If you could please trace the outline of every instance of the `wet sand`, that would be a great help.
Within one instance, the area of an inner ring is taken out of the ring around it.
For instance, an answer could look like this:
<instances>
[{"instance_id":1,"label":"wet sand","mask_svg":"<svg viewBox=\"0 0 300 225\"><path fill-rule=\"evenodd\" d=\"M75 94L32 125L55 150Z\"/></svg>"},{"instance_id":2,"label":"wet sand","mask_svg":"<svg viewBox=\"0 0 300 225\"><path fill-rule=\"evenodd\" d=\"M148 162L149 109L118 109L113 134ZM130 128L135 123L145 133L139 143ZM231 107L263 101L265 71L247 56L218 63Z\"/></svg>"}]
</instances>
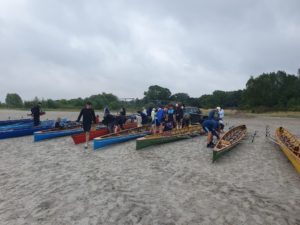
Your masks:
<instances>
[{"instance_id":1,"label":"wet sand","mask_svg":"<svg viewBox=\"0 0 300 225\"><path fill-rule=\"evenodd\" d=\"M215 163L211 164L212 154L211 149L206 149L205 136L149 148L142 151L135 151L135 141L113 146L97 151L83 149L83 145L75 146L70 137L61 138L34 143L32 136L4 140L0 140L0 224L102 224L106 225L125 224L165 225L180 224L200 224L207 225L220 224L237 225L300 224L300 176L279 148L265 139L265 126L269 124L273 134L277 126L284 126L300 138L300 119L263 117L240 118L226 118L227 128L234 125L247 124L249 135L257 130L258 134L253 144L247 139ZM76 119L78 112L47 112L46 118L53 119L59 116ZM6 119L8 113L16 117L28 112L0 110L0 120Z\"/></svg>"}]
</instances>

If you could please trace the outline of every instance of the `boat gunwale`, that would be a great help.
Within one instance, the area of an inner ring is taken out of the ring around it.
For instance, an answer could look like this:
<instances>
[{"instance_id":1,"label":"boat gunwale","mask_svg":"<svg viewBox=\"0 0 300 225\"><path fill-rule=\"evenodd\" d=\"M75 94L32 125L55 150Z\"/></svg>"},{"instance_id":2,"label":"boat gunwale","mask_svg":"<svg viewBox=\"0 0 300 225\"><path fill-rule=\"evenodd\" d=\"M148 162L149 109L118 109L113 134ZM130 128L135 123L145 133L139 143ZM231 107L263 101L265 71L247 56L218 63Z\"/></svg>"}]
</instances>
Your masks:
<instances>
[{"instance_id":1,"label":"boat gunwale","mask_svg":"<svg viewBox=\"0 0 300 225\"><path fill-rule=\"evenodd\" d=\"M115 133L111 133L98 137L97 137L92 140L100 140L108 138L118 137L128 135L136 134L146 132L150 130L151 128L150 124L145 126L132 128L123 130L119 132ZM128 133L131 131L135 131L136 129L136 131L141 130L141 131L134 133Z\"/></svg>"},{"instance_id":2,"label":"boat gunwale","mask_svg":"<svg viewBox=\"0 0 300 225\"><path fill-rule=\"evenodd\" d=\"M230 130L225 133L220 139L215 146L213 150L213 151L217 153L220 152L225 151L229 149L234 147L235 146L245 137L247 132L247 128L245 124L237 126ZM241 136L235 141L231 143L229 143L231 144L222 148L217 148L217 147L225 136L230 133L231 133L235 130L237 130L241 128L243 127L243 129L241 129L243 132Z\"/></svg>"},{"instance_id":3,"label":"boat gunwale","mask_svg":"<svg viewBox=\"0 0 300 225\"><path fill-rule=\"evenodd\" d=\"M296 135L294 135L285 128L284 127L280 127L276 129L275 135L278 142L281 148L282 147L283 147L289 150L289 152L293 154L294 156L300 160L300 149L299 152L299 156L291 149L281 140L280 136L284 136L280 134L282 134L282 132L280 132L280 129L284 129L282 130L287 133L289 136L294 137L294 138L297 142L298 146L300 146L300 141L294 136ZM289 139L291 138L289 137L288 137ZM286 134L285 136L287 136Z\"/></svg>"}]
</instances>

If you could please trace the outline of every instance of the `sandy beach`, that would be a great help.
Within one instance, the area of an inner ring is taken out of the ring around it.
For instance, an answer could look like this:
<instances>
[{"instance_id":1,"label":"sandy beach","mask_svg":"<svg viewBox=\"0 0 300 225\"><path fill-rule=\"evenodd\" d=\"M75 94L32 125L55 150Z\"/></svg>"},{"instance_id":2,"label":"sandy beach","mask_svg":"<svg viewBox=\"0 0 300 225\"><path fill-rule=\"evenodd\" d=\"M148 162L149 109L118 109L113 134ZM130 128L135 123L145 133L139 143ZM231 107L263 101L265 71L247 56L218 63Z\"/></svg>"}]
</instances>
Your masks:
<instances>
[{"instance_id":1,"label":"sandy beach","mask_svg":"<svg viewBox=\"0 0 300 225\"><path fill-rule=\"evenodd\" d=\"M259 132L253 144L249 137L212 165L212 151L206 147L206 137L202 136L187 140L148 148L142 151L135 151L135 141L109 147L98 151L84 150L83 145L74 145L70 137L61 138L34 143L32 136L4 140L0 140L0 225L34 224L98 225L128 225L132 224L155 225L191 225L195 224L212 225L277 225L300 225L300 176L286 157L276 145L267 141L265 137L265 126L269 124L272 134L278 126L284 126L300 138L300 119L271 117L242 117L225 119L227 127L246 123L250 135L257 131ZM42 119L68 118L72 120L77 118L79 112L48 112ZM16 111L0 110L0 120L6 120L9 114L12 118L26 117L27 111Z\"/></svg>"}]
</instances>

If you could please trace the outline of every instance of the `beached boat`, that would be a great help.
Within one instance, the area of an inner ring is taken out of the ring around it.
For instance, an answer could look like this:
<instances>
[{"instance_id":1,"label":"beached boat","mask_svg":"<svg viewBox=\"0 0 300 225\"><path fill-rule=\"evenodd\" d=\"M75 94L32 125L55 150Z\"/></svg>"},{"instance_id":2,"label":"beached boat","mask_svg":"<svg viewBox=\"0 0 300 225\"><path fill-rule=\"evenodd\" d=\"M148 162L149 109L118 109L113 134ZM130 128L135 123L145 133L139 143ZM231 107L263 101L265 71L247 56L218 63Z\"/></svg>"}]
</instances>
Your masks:
<instances>
[{"instance_id":1,"label":"beached boat","mask_svg":"<svg viewBox=\"0 0 300 225\"><path fill-rule=\"evenodd\" d=\"M90 135L89 139L90 141L94 139L95 138L105 135L109 133L109 131L106 126L104 126L90 131ZM78 134L72 135L72 138L75 144L85 143L85 133L83 132ZM129 122L129 123L124 124L124 129L128 129L137 127L137 124L133 122Z\"/></svg>"},{"instance_id":2,"label":"beached boat","mask_svg":"<svg viewBox=\"0 0 300 225\"><path fill-rule=\"evenodd\" d=\"M166 131L160 134L154 134L143 137L136 140L136 150L140 150L141 149L149 146L167 143L181 140L190 138L198 135L204 133L203 130L202 126L198 125L190 125L192 126L181 128L183 129L174 129L170 131Z\"/></svg>"},{"instance_id":3,"label":"beached boat","mask_svg":"<svg viewBox=\"0 0 300 225\"><path fill-rule=\"evenodd\" d=\"M70 126L67 126L63 128L56 128L45 130L34 132L34 142L55 138L59 137L68 136L81 133L83 132L81 125L71 125L70 123Z\"/></svg>"},{"instance_id":4,"label":"beached boat","mask_svg":"<svg viewBox=\"0 0 300 225\"><path fill-rule=\"evenodd\" d=\"M0 131L10 130L15 129L24 129L28 128L33 127L33 122L31 121L27 122L20 122L12 124L0 126Z\"/></svg>"},{"instance_id":5,"label":"beached boat","mask_svg":"<svg viewBox=\"0 0 300 225\"><path fill-rule=\"evenodd\" d=\"M138 127L120 131L120 132L108 134L101 137L95 138L93 141L94 146L94 150L96 150L104 147L110 145L124 142L138 138L146 135L152 133L150 132L151 126L147 125L146 126Z\"/></svg>"},{"instance_id":6,"label":"beached boat","mask_svg":"<svg viewBox=\"0 0 300 225\"><path fill-rule=\"evenodd\" d=\"M300 141L292 134L289 131L282 127L278 127L280 128L277 128L275 135L277 142L281 149L294 166L298 173L300 173Z\"/></svg>"},{"instance_id":7,"label":"beached boat","mask_svg":"<svg viewBox=\"0 0 300 225\"><path fill-rule=\"evenodd\" d=\"M245 137L247 132L247 128L246 125L240 125L231 129L224 134L216 144L213 150L213 162L216 160L221 156L230 150L235 146Z\"/></svg>"},{"instance_id":8,"label":"beached boat","mask_svg":"<svg viewBox=\"0 0 300 225\"><path fill-rule=\"evenodd\" d=\"M22 123L33 122L33 120L31 119L20 119L16 120L8 120L0 121L0 126L13 125L13 124Z\"/></svg>"},{"instance_id":9,"label":"beached boat","mask_svg":"<svg viewBox=\"0 0 300 225\"><path fill-rule=\"evenodd\" d=\"M30 135L32 135L34 132L39 131L50 129L54 127L54 125L55 121L51 120L47 121L43 121L41 124L41 125L34 127L34 126L18 129L12 129L8 130L0 131L0 139L2 139L18 137Z\"/></svg>"}]
</instances>

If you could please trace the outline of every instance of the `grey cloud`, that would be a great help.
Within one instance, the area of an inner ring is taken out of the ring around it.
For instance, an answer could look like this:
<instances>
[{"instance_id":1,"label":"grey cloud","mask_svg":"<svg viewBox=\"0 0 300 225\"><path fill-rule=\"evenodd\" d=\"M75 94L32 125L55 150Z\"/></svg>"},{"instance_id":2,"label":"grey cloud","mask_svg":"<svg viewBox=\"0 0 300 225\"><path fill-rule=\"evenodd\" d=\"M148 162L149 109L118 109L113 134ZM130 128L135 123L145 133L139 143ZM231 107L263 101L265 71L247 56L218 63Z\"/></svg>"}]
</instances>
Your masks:
<instances>
[{"instance_id":1,"label":"grey cloud","mask_svg":"<svg viewBox=\"0 0 300 225\"><path fill-rule=\"evenodd\" d=\"M300 2L295 0L286 1L274 0L239 1L235 0L191 1L140 1L136 0L120 1L71 1L30 0L22 2L14 1L0 2L0 101L3 101L7 92L17 92L25 99L30 99L36 96L47 98L64 98L83 97L102 92L112 92L121 97L141 97L149 85L156 84L167 87L173 92L186 92L193 96L199 96L217 89L232 90L243 88L250 75L257 75L261 73L282 70L293 73L299 68L300 44L299 12Z\"/></svg>"}]
</instances>

